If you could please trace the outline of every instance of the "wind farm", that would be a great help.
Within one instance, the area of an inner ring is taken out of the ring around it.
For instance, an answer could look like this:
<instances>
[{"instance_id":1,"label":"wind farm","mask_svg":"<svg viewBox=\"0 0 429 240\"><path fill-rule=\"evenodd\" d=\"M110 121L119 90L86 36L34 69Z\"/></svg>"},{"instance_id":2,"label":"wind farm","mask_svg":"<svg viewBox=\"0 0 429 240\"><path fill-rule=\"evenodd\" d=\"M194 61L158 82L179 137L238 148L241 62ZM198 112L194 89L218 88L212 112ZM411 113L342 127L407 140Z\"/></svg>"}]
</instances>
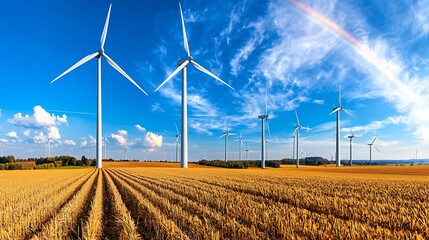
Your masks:
<instances>
[{"instance_id":1,"label":"wind farm","mask_svg":"<svg viewBox=\"0 0 429 240\"><path fill-rule=\"evenodd\" d=\"M410 3L394 2L381 8L379 4L344 1L313 2L300 0L228 2L199 1L165 2L87 2L80 0L48 4L5 2L0 10L0 29L4 37L0 39L0 73L3 91L0 103L0 182L0 239L346 239L429 239L429 207L426 203L429 187L429 118L425 113L429 106L429 83L426 51L429 19L425 18L426 3L419 1ZM111 67L101 69L104 59ZM395 9L404 9L400 15Z\"/></svg>"}]
</instances>

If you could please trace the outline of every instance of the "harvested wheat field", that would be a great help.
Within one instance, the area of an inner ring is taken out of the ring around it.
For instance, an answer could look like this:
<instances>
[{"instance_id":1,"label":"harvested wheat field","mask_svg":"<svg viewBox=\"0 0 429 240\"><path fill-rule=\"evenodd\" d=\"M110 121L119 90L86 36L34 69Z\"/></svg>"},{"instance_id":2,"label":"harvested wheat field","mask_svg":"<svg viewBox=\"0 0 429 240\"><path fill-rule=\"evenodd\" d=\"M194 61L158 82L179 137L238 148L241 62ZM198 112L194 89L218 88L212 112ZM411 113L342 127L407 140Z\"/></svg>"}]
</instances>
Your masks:
<instances>
[{"instance_id":1,"label":"harvested wheat field","mask_svg":"<svg viewBox=\"0 0 429 240\"><path fill-rule=\"evenodd\" d=\"M102 171L93 168L81 169L10 171L0 172L0 239L7 239L226 239L366 239L371 238L394 239L429 239L429 166L340 167L303 167L299 169L289 166L278 169L225 169L193 166L188 169L181 169L173 164L145 164L105 163Z\"/></svg>"}]
</instances>

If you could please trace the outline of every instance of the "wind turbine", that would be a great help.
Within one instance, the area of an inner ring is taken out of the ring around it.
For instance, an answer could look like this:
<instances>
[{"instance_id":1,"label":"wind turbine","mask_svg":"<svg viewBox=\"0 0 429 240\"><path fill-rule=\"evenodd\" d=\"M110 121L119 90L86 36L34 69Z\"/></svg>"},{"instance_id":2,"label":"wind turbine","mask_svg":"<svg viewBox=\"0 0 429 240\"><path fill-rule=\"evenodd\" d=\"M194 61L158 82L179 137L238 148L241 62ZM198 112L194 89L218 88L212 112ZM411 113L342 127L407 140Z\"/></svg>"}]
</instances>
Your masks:
<instances>
[{"instance_id":1,"label":"wind turbine","mask_svg":"<svg viewBox=\"0 0 429 240\"><path fill-rule=\"evenodd\" d=\"M296 133L296 168L299 168L299 130L302 129L310 130L311 129L307 127L303 127L300 123L297 112L295 109L295 113L297 122L297 126L294 127L295 129L292 135L293 137ZM295 141L295 136L294 139Z\"/></svg>"},{"instance_id":2,"label":"wind turbine","mask_svg":"<svg viewBox=\"0 0 429 240\"><path fill-rule=\"evenodd\" d=\"M110 143L110 142L107 137L107 133L106 131L104 138L104 151L106 161L107 159L107 143L111 144Z\"/></svg>"},{"instance_id":3,"label":"wind turbine","mask_svg":"<svg viewBox=\"0 0 429 240\"><path fill-rule=\"evenodd\" d=\"M234 88L229 85L218 77L203 67L199 64L191 57L184 22L181 5L179 2L179 7L180 11L184 44L184 48L188 56L182 59L177 62L178 68L165 79L158 87L155 92L159 89L180 71L182 70L182 121L181 138L181 168L188 168L188 135L187 112L187 75L186 66L190 63L196 68L200 71L214 78L218 81L234 90Z\"/></svg>"},{"instance_id":4,"label":"wind turbine","mask_svg":"<svg viewBox=\"0 0 429 240\"><path fill-rule=\"evenodd\" d=\"M235 140L239 142L239 159L241 162L242 158L242 147L245 147L243 141L242 134L242 130L240 133L240 137Z\"/></svg>"},{"instance_id":5,"label":"wind turbine","mask_svg":"<svg viewBox=\"0 0 429 240\"><path fill-rule=\"evenodd\" d=\"M96 151L96 162L97 168L102 168L102 105L101 66L101 57L104 57L111 66L120 73L145 94L147 94L136 82L115 63L104 51L104 46L107 34L108 27L110 15L112 4L110 5L106 20L100 41L100 49L96 52L89 55L83 58L53 80L51 84L68 73L92 59L97 57L98 61L98 70L97 93L97 112Z\"/></svg>"},{"instance_id":6,"label":"wind turbine","mask_svg":"<svg viewBox=\"0 0 429 240\"><path fill-rule=\"evenodd\" d=\"M248 155L249 149L244 150L246 151L246 162L248 159Z\"/></svg>"},{"instance_id":7,"label":"wind turbine","mask_svg":"<svg viewBox=\"0 0 429 240\"><path fill-rule=\"evenodd\" d=\"M372 162L372 147L374 143L377 138L377 136L376 136L371 143L367 144L368 145L370 146L370 166ZM380 152L378 148L375 146L373 147L379 152Z\"/></svg>"},{"instance_id":8,"label":"wind turbine","mask_svg":"<svg viewBox=\"0 0 429 240\"><path fill-rule=\"evenodd\" d=\"M206 160L206 151L205 151L201 154L203 154L203 160Z\"/></svg>"},{"instance_id":9,"label":"wind turbine","mask_svg":"<svg viewBox=\"0 0 429 240\"><path fill-rule=\"evenodd\" d=\"M333 110L329 115L336 113L336 165L337 167L341 166L340 157L340 111L342 111L354 118L357 118L354 116L345 109L343 108L341 100L341 87L340 83L342 82L339 82L339 96L338 98L339 104L340 105L335 108L333 108Z\"/></svg>"},{"instance_id":10,"label":"wind turbine","mask_svg":"<svg viewBox=\"0 0 429 240\"><path fill-rule=\"evenodd\" d=\"M262 126L261 133L261 168L264 169L265 167L266 156L265 155L265 146L266 148L265 139L265 128L264 119L267 124L268 124L268 118L269 116L267 114L267 92L266 90L265 103L265 109L264 114L258 116L259 119L261 119Z\"/></svg>"},{"instance_id":11,"label":"wind turbine","mask_svg":"<svg viewBox=\"0 0 429 240\"><path fill-rule=\"evenodd\" d=\"M353 138L354 138L356 137L353 132L351 128L350 129L350 133L352 134L347 137L350 139L350 166L352 166L352 155L353 157L352 152L352 144Z\"/></svg>"},{"instance_id":12,"label":"wind turbine","mask_svg":"<svg viewBox=\"0 0 429 240\"><path fill-rule=\"evenodd\" d=\"M236 135L234 134L229 132L228 125L227 123L226 126L226 131L218 138L225 137L225 162L227 161L228 149L228 136L231 135Z\"/></svg>"},{"instance_id":13,"label":"wind turbine","mask_svg":"<svg viewBox=\"0 0 429 240\"><path fill-rule=\"evenodd\" d=\"M175 154L176 164L178 161L178 147L180 134L178 130L176 123L175 125L177 134L176 135L175 146L176 144L176 156Z\"/></svg>"}]
</instances>

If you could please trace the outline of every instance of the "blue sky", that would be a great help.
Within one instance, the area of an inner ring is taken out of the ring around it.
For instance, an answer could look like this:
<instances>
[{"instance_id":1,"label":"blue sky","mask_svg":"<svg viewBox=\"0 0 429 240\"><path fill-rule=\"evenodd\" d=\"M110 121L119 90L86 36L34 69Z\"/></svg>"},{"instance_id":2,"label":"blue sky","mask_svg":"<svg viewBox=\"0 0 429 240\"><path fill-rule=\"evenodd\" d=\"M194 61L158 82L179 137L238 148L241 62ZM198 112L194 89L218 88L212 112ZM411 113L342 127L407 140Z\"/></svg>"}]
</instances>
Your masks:
<instances>
[{"instance_id":1,"label":"blue sky","mask_svg":"<svg viewBox=\"0 0 429 240\"><path fill-rule=\"evenodd\" d=\"M224 132L227 121L231 132L238 134L242 131L245 147L250 150L250 159L259 158L260 140L260 120L256 117L263 112L265 92L268 91L268 110L270 130L269 160L292 156L292 130L296 122L294 110L298 112L301 124L312 129L300 133L300 148L311 156L322 156L328 158L335 152L335 115L328 115L338 103L338 82L341 81L343 106L358 118L354 119L341 114L341 159L347 159L349 125L357 137L354 142L354 159L368 159L369 148L366 144L378 135L375 144L381 153L373 151L373 159L410 159L418 151L418 158L429 158L429 81L428 76L429 1L285 1L183 1L182 5L191 53L196 61L234 87L233 91L192 67L188 68L189 157L191 161L202 159L204 151L208 159L223 159L224 143L220 135ZM2 87L0 102L0 139L4 153L22 157L42 157L46 155L47 137L53 138L51 155L66 155L95 157L96 61L92 60L54 83L48 83L83 57L98 50L100 38L110 1L3 1L0 10L0 76ZM135 80L150 96L143 94L103 60L102 65L103 91L103 132L108 136L107 157L124 158L127 149L129 158L144 159L174 159L176 124L180 126L180 110L181 78L179 74L154 94L154 89L177 67L176 62L185 56L177 1L112 1L112 10L105 48L105 52ZM234 142L235 136L229 138L229 159L238 158L238 142Z\"/></svg>"}]
</instances>

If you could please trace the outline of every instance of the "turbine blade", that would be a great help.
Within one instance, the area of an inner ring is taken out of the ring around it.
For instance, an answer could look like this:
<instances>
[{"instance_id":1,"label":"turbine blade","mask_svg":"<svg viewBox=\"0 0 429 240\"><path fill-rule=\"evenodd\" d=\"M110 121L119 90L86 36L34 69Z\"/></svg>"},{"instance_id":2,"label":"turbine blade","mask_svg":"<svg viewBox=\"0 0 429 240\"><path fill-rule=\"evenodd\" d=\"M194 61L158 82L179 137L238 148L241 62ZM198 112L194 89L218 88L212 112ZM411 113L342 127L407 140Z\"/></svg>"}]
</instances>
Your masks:
<instances>
[{"instance_id":1,"label":"turbine blade","mask_svg":"<svg viewBox=\"0 0 429 240\"><path fill-rule=\"evenodd\" d=\"M352 127L348 127L350 128L350 132L353 137L354 137L354 134L351 128Z\"/></svg>"},{"instance_id":2,"label":"turbine blade","mask_svg":"<svg viewBox=\"0 0 429 240\"><path fill-rule=\"evenodd\" d=\"M106 20L103 30L100 41L101 48L103 51L104 47L104 46L107 34L108 27L110 16L110 14L112 5L111 3L108 11L108 14Z\"/></svg>"},{"instance_id":3,"label":"turbine blade","mask_svg":"<svg viewBox=\"0 0 429 240\"><path fill-rule=\"evenodd\" d=\"M146 95L148 95L133 79L118 66L112 59L103 52L103 55L106 59L109 64L120 73L126 78L134 85Z\"/></svg>"},{"instance_id":4,"label":"turbine blade","mask_svg":"<svg viewBox=\"0 0 429 240\"><path fill-rule=\"evenodd\" d=\"M175 124L176 132L177 130L177 135L180 135L177 125L178 124Z\"/></svg>"},{"instance_id":5,"label":"turbine blade","mask_svg":"<svg viewBox=\"0 0 429 240\"><path fill-rule=\"evenodd\" d=\"M168 78L163 81L165 82L163 82L156 88L154 92L156 92L158 90L174 76L185 67L186 67L186 66L189 62L189 60L187 60L181 64L176 70L167 77Z\"/></svg>"},{"instance_id":6,"label":"turbine blade","mask_svg":"<svg viewBox=\"0 0 429 240\"><path fill-rule=\"evenodd\" d=\"M350 116L356 119L358 119L356 117L346 110L347 109L342 108L343 111Z\"/></svg>"},{"instance_id":7,"label":"turbine blade","mask_svg":"<svg viewBox=\"0 0 429 240\"><path fill-rule=\"evenodd\" d=\"M376 141L377 137L377 135L373 140L371 144L372 144Z\"/></svg>"},{"instance_id":8,"label":"turbine blade","mask_svg":"<svg viewBox=\"0 0 429 240\"><path fill-rule=\"evenodd\" d=\"M184 21L182 10L180 2L179 1L179 5L181 17L182 27L184 43L184 48L187 53L187 56L190 57L190 53L187 37Z\"/></svg>"},{"instance_id":9,"label":"turbine blade","mask_svg":"<svg viewBox=\"0 0 429 240\"><path fill-rule=\"evenodd\" d=\"M298 131L299 127L295 127L295 129L292 135L294 137L295 137L295 133Z\"/></svg>"},{"instance_id":10,"label":"turbine blade","mask_svg":"<svg viewBox=\"0 0 429 240\"><path fill-rule=\"evenodd\" d=\"M296 119L299 127L300 126L301 126L298 116L297 112L295 109Z\"/></svg>"},{"instance_id":11,"label":"turbine blade","mask_svg":"<svg viewBox=\"0 0 429 240\"><path fill-rule=\"evenodd\" d=\"M235 89L215 75L203 67L193 60L191 60L191 63L199 70L204 73L205 73L210 76L214 78L219 81L233 90L235 90Z\"/></svg>"},{"instance_id":12,"label":"turbine blade","mask_svg":"<svg viewBox=\"0 0 429 240\"><path fill-rule=\"evenodd\" d=\"M223 134L220 136L218 137L221 138L227 135L225 132L224 134Z\"/></svg>"},{"instance_id":13,"label":"turbine blade","mask_svg":"<svg viewBox=\"0 0 429 240\"><path fill-rule=\"evenodd\" d=\"M380 153L381 153L379 149L374 145L372 146Z\"/></svg>"},{"instance_id":14,"label":"turbine blade","mask_svg":"<svg viewBox=\"0 0 429 240\"><path fill-rule=\"evenodd\" d=\"M245 147L244 143L245 142L241 141L241 145L244 147Z\"/></svg>"},{"instance_id":15,"label":"turbine blade","mask_svg":"<svg viewBox=\"0 0 429 240\"><path fill-rule=\"evenodd\" d=\"M342 108L340 107L338 107L334 109L329 115L330 115L337 112Z\"/></svg>"},{"instance_id":16,"label":"turbine blade","mask_svg":"<svg viewBox=\"0 0 429 240\"><path fill-rule=\"evenodd\" d=\"M267 129L269 134L269 138L271 138L271 134L270 130L268 117L267 116L266 121Z\"/></svg>"},{"instance_id":17,"label":"turbine blade","mask_svg":"<svg viewBox=\"0 0 429 240\"><path fill-rule=\"evenodd\" d=\"M240 139L242 139L242 129L240 132Z\"/></svg>"},{"instance_id":18,"label":"turbine blade","mask_svg":"<svg viewBox=\"0 0 429 240\"><path fill-rule=\"evenodd\" d=\"M51 84L60 78L76 68L87 62L97 56L98 56L99 53L97 52L92 54L91 54L83 58L68 69L60 75L50 82Z\"/></svg>"}]
</instances>

